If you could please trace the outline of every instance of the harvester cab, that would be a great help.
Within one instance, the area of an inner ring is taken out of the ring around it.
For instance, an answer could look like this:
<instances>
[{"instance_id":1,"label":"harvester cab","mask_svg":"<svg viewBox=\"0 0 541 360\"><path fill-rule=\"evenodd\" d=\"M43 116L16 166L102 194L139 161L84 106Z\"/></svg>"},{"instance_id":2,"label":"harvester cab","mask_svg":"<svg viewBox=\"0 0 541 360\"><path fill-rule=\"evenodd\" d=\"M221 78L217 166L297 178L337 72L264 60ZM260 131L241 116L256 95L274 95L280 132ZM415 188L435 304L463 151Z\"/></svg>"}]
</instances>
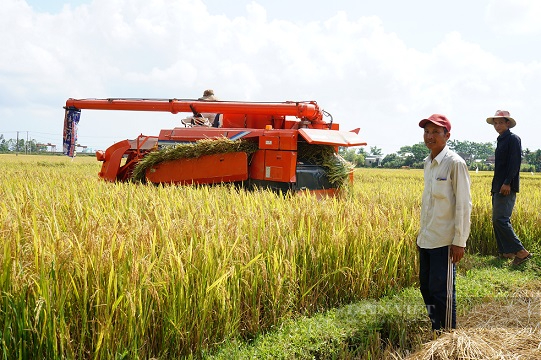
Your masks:
<instances>
[{"instance_id":1,"label":"harvester cab","mask_svg":"<svg viewBox=\"0 0 541 360\"><path fill-rule=\"evenodd\" d=\"M284 191L297 191L306 190L320 194L334 195L337 190L348 181L352 181L352 166L338 155L338 147L362 146L367 144L358 135L359 130L341 131L337 123L324 121L323 116L329 114L320 109L316 101L288 102L242 102L163 99L71 99L66 100L64 124L64 154L73 156L77 127L82 109L141 111L155 111L194 114L181 121L185 126L161 130L158 136L139 135L134 139L117 142L105 150L96 152L97 159L103 163L99 176L106 181L137 181L161 184L209 184L235 182L250 187L261 187ZM202 114L216 114L216 121L202 121Z\"/></svg>"}]
</instances>

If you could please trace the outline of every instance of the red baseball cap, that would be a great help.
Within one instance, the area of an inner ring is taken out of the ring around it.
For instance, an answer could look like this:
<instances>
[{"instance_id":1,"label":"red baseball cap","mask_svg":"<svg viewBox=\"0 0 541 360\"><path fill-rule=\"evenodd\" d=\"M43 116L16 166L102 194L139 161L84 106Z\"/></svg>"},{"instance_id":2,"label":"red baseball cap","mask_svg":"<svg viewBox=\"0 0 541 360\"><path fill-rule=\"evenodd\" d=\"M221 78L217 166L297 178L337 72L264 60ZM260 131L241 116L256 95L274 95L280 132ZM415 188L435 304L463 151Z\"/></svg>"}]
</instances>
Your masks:
<instances>
[{"instance_id":1,"label":"red baseball cap","mask_svg":"<svg viewBox=\"0 0 541 360\"><path fill-rule=\"evenodd\" d=\"M449 120L444 115L438 114L434 114L429 117L420 121L419 124L420 127L423 128L425 127L427 122L430 122L438 126L440 126L446 128L449 133L451 129L451 124Z\"/></svg>"}]
</instances>

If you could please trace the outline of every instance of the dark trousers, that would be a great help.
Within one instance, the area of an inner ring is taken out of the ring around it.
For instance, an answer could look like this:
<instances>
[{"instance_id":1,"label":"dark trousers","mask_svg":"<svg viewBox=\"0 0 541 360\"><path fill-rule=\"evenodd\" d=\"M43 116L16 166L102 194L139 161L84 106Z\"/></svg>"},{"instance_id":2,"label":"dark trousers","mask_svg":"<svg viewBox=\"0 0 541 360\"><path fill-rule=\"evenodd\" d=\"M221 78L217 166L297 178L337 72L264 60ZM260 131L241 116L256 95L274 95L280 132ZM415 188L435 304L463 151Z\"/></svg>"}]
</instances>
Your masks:
<instances>
[{"instance_id":1,"label":"dark trousers","mask_svg":"<svg viewBox=\"0 0 541 360\"><path fill-rule=\"evenodd\" d=\"M452 329L456 328L456 296L455 281L456 269L449 255L449 246L432 249L419 248L420 258L420 271L419 275L420 283L420 290L431 321L433 330Z\"/></svg>"},{"instance_id":2,"label":"dark trousers","mask_svg":"<svg viewBox=\"0 0 541 360\"><path fill-rule=\"evenodd\" d=\"M504 196L498 193L492 193L492 220L494 232L496 239L499 253L515 253L525 248L515 233L510 220L516 200L516 192L511 191L510 195Z\"/></svg>"}]
</instances>

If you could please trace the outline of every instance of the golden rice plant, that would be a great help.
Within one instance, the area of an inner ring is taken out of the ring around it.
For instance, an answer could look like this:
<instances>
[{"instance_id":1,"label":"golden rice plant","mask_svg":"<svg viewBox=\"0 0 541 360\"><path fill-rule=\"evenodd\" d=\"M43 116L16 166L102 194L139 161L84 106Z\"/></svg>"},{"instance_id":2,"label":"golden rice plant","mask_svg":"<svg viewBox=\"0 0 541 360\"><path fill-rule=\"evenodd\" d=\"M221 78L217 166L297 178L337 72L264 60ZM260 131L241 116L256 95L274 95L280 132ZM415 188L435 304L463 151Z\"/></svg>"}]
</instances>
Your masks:
<instances>
[{"instance_id":1,"label":"golden rice plant","mask_svg":"<svg viewBox=\"0 0 541 360\"><path fill-rule=\"evenodd\" d=\"M133 183L108 183L98 179L99 163L92 158L76 158L0 155L0 234L3 240L0 256L0 352L3 358L175 358L198 355L229 338L250 338L275 326L285 319L338 306L369 297L376 298L415 283L417 274L417 253L415 245L422 189L422 171L361 169L356 171L354 185L338 197L318 200L308 195L278 195L266 190L248 192L229 186L155 186ZM472 174L474 205L470 249L477 252L494 252L487 195L489 176ZM539 176L524 179L514 219L519 234L528 246L539 237Z\"/></svg>"}]
</instances>

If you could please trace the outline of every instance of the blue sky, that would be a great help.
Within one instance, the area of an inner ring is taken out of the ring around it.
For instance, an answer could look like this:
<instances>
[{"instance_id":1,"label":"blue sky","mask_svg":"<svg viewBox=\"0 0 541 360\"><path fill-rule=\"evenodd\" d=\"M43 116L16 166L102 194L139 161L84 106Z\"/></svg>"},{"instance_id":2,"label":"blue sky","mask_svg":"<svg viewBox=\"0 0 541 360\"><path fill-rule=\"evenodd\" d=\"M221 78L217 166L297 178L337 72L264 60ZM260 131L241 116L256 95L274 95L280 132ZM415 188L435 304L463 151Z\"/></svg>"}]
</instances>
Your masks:
<instances>
[{"instance_id":1,"label":"blue sky","mask_svg":"<svg viewBox=\"0 0 541 360\"><path fill-rule=\"evenodd\" d=\"M9 138L17 131L28 131L38 141L60 144L64 105L67 98L147 97L170 98L196 98L207 88L213 88L222 100L259 101L316 100L346 130L360 127L362 136L369 144L389 153L423 140L417 122L435 112L447 115L453 124L452 139L492 143L498 134L484 120L498 109L508 109L517 122L516 133L522 137L524 148L541 149L538 101L541 78L541 21L541 2L534 0L458 0L453 2L428 0L392 1L338 0L316 3L312 1L242 0L94 0L80 1L5 0L0 17L0 97L0 133ZM79 132L79 143L101 150L117 141L143 134L156 135L163 129L180 126L180 117L171 114L127 113L88 110L83 112Z\"/></svg>"},{"instance_id":2,"label":"blue sky","mask_svg":"<svg viewBox=\"0 0 541 360\"><path fill-rule=\"evenodd\" d=\"M58 13L62 10L65 5L69 6L74 7L84 4L89 4L92 2L88 0L72 0L68 1L60 0L29 0L25 2L32 7L34 11L42 13L45 12L52 13L50 14Z\"/></svg>"}]
</instances>

